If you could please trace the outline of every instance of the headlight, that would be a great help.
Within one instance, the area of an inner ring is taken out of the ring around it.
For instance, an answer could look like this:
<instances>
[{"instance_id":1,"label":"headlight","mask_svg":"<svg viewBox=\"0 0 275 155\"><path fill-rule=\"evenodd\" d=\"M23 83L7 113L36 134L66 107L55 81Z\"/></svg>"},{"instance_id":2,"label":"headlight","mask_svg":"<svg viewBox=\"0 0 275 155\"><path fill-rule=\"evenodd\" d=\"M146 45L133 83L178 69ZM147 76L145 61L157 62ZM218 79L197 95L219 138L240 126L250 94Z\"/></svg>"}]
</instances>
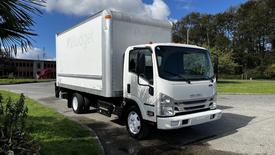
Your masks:
<instances>
[{"instance_id":1,"label":"headlight","mask_svg":"<svg viewBox=\"0 0 275 155\"><path fill-rule=\"evenodd\" d=\"M213 110L217 108L216 102L211 102L209 106L210 109Z\"/></svg>"},{"instance_id":2,"label":"headlight","mask_svg":"<svg viewBox=\"0 0 275 155\"><path fill-rule=\"evenodd\" d=\"M174 103L172 98L166 95L162 94L160 94L160 110L159 114L163 116L173 116L174 114Z\"/></svg>"},{"instance_id":3,"label":"headlight","mask_svg":"<svg viewBox=\"0 0 275 155\"><path fill-rule=\"evenodd\" d=\"M212 111L213 110L217 108L217 95L216 94L213 96L214 97L209 100L212 101L209 105L209 107Z\"/></svg>"}]
</instances>

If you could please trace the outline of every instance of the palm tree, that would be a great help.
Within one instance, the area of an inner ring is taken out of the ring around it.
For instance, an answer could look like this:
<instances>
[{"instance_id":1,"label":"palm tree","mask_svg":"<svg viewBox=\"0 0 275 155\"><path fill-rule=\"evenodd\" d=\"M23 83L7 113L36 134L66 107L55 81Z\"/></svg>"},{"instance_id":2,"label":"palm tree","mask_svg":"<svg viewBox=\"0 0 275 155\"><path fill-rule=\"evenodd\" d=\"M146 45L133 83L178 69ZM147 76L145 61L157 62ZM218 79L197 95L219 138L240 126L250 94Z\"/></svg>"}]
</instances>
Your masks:
<instances>
[{"instance_id":1,"label":"palm tree","mask_svg":"<svg viewBox=\"0 0 275 155\"><path fill-rule=\"evenodd\" d=\"M39 15L43 13L38 8L43 5L42 0L0 0L0 53L5 56L10 58L13 52L16 56L17 50L20 46L22 48L22 52L24 52L29 48L32 46L31 41L31 36L35 36L36 35L32 29L32 25L33 27L35 22L34 22L32 18L32 15Z\"/></svg>"}]
</instances>

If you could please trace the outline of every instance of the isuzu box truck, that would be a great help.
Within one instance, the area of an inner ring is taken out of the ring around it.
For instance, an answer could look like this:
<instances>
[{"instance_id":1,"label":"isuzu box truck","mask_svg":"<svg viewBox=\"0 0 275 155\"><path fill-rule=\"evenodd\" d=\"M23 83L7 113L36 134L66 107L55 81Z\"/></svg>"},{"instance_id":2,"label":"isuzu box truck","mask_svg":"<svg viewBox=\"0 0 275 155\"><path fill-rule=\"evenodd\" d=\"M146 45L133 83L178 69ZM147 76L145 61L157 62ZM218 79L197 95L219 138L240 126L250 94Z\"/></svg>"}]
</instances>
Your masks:
<instances>
[{"instance_id":1,"label":"isuzu box truck","mask_svg":"<svg viewBox=\"0 0 275 155\"><path fill-rule=\"evenodd\" d=\"M74 113L82 113L88 111L92 107L96 109L99 113L109 116L116 114L126 125L127 129L132 137L139 139L143 138L148 135L151 125L164 130L181 128L217 120L221 117L222 111L216 108L216 81L214 74L209 52L207 49L201 47L189 45L171 43L171 32L172 24L168 21L163 21L130 15L120 12L104 10L91 17L77 25L63 32L56 35L56 52L57 74L55 89L57 97L62 97L67 99L68 107L73 109Z\"/></svg>"}]
</instances>

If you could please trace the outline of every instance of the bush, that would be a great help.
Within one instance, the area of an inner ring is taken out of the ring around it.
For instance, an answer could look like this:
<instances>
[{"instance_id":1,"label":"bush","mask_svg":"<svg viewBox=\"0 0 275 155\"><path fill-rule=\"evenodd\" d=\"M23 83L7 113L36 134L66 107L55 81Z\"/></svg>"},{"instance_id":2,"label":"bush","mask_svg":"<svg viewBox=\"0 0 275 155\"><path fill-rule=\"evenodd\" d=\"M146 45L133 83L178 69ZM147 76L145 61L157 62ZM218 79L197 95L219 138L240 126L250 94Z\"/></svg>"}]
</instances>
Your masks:
<instances>
[{"instance_id":1,"label":"bush","mask_svg":"<svg viewBox=\"0 0 275 155\"><path fill-rule=\"evenodd\" d=\"M242 75L230 74L219 74L219 79L242 79Z\"/></svg>"},{"instance_id":2,"label":"bush","mask_svg":"<svg viewBox=\"0 0 275 155\"><path fill-rule=\"evenodd\" d=\"M271 79L275 79L275 64L273 64L269 66L265 69L264 74L267 78Z\"/></svg>"},{"instance_id":3,"label":"bush","mask_svg":"<svg viewBox=\"0 0 275 155\"><path fill-rule=\"evenodd\" d=\"M9 97L3 104L3 99L1 95L0 96L0 154L39 154L39 150L40 148L38 144L33 139L29 134L29 130L26 126L28 109L25 105L24 99L24 95L22 94L17 102L12 101L11 97L10 99Z\"/></svg>"},{"instance_id":4,"label":"bush","mask_svg":"<svg viewBox=\"0 0 275 155\"><path fill-rule=\"evenodd\" d=\"M253 69L248 70L246 73L248 78L252 77L254 79L275 79L275 64L272 64L272 65L265 67L267 66L260 66Z\"/></svg>"},{"instance_id":5,"label":"bush","mask_svg":"<svg viewBox=\"0 0 275 155\"><path fill-rule=\"evenodd\" d=\"M266 69L262 67L256 67L255 69L251 69L246 72L248 78L259 79L266 79L265 74L264 76L263 71Z\"/></svg>"}]
</instances>

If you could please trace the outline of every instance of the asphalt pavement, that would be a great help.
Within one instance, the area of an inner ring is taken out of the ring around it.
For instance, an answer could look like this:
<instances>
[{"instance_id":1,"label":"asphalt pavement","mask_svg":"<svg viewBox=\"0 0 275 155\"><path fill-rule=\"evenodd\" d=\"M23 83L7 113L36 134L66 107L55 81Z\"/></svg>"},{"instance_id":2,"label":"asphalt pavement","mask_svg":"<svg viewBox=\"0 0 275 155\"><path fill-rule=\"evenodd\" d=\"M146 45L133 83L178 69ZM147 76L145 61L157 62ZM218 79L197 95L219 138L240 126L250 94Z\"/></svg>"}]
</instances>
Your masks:
<instances>
[{"instance_id":1,"label":"asphalt pavement","mask_svg":"<svg viewBox=\"0 0 275 155\"><path fill-rule=\"evenodd\" d=\"M43 104L53 108L57 111L92 129L98 136L104 148L106 154L122 155L125 154L158 154L156 155L199 154L209 155L216 154L275 154L275 95L218 95L219 108L223 110L223 115L221 119L217 121L181 129L168 131L156 130L152 130L152 133L147 140L138 141L130 137L127 132L125 126L119 124L116 116L108 117L95 113L82 114L78 115L73 113L72 110L66 107L66 100L56 99L54 96L54 82L46 82L44 83L38 83L11 85L1 85L0 89L14 91L12 92L22 93L31 98L39 101Z\"/></svg>"}]
</instances>

